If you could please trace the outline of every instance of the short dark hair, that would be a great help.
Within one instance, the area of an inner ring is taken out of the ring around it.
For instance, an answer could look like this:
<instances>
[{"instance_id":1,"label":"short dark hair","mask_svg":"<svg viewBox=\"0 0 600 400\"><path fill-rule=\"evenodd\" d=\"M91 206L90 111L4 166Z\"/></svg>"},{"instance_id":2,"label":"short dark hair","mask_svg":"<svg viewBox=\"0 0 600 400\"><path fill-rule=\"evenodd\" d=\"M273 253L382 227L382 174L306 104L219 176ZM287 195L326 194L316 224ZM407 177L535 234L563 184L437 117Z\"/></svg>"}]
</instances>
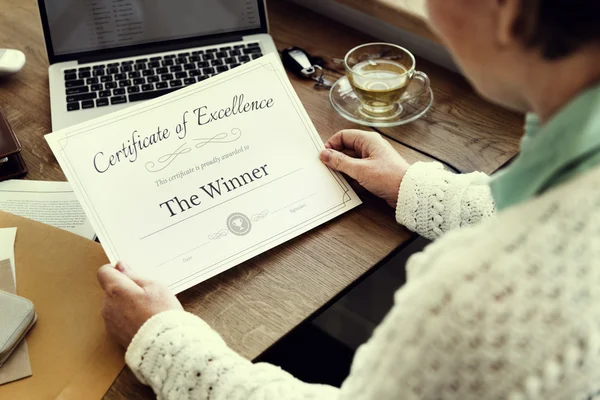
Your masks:
<instances>
[{"instance_id":1,"label":"short dark hair","mask_svg":"<svg viewBox=\"0 0 600 400\"><path fill-rule=\"evenodd\" d=\"M521 0L521 14L515 26L515 32L527 47L540 49L542 56L549 60L555 60L566 56L586 45L596 42L600 43L600 0Z\"/></svg>"}]
</instances>

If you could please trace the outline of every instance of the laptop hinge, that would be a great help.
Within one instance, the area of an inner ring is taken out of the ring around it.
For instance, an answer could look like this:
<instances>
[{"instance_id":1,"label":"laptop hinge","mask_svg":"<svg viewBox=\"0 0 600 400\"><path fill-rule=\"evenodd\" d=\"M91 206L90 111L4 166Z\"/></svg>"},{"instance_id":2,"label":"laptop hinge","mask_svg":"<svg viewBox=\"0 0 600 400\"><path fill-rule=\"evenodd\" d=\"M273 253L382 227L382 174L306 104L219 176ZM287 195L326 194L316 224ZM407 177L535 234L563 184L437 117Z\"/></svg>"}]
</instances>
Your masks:
<instances>
[{"instance_id":1,"label":"laptop hinge","mask_svg":"<svg viewBox=\"0 0 600 400\"><path fill-rule=\"evenodd\" d=\"M239 41L243 40L243 37L238 35L230 35L212 39L195 39L187 41L184 43L181 42L168 44L166 43L137 46L121 50L112 50L104 51L100 54L96 54L83 57L77 60L79 64L91 63L115 59L132 57L186 49L214 45Z\"/></svg>"}]
</instances>

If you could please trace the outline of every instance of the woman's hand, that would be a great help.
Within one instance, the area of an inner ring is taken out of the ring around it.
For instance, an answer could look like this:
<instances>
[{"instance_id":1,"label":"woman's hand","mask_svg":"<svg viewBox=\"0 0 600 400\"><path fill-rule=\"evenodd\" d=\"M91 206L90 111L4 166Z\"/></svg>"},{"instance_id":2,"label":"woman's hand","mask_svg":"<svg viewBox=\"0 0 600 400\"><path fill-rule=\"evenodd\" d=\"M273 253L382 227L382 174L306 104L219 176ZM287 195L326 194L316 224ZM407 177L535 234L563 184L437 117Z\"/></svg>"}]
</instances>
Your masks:
<instances>
[{"instance_id":1,"label":"woman's hand","mask_svg":"<svg viewBox=\"0 0 600 400\"><path fill-rule=\"evenodd\" d=\"M405 174L410 165L400 156L388 142L375 132L355 130L344 130L337 133L329 139L325 145L327 149L321 152L321 159L328 167L346 174L355 180L368 191L385 200L391 207L396 208L400 185Z\"/></svg>"},{"instance_id":2,"label":"woman's hand","mask_svg":"<svg viewBox=\"0 0 600 400\"><path fill-rule=\"evenodd\" d=\"M145 322L153 316L164 311L183 309L180 303L167 287L157 282L146 280L137 276L130 268L119 262L116 267L107 264L98 270L98 280L105 293L102 313L108 333L123 347L127 348L135 335Z\"/></svg>"}]
</instances>

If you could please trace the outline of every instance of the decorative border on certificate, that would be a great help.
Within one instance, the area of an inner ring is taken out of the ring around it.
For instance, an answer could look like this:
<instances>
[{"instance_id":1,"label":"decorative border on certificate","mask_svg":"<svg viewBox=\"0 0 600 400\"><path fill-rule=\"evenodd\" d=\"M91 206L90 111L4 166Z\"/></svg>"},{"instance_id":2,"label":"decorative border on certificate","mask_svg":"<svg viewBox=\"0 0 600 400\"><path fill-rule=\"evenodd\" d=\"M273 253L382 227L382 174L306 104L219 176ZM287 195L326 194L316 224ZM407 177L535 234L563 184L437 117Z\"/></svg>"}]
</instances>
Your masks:
<instances>
[{"instance_id":1,"label":"decorative border on certificate","mask_svg":"<svg viewBox=\"0 0 600 400\"><path fill-rule=\"evenodd\" d=\"M254 65L233 75L227 73L213 78L211 83L206 82L203 86L184 88L177 92L147 104L143 103L133 107L120 115L115 119L88 122L65 132L65 138L59 141L61 154L66 161L65 169L76 179L71 183L79 189L88 208L93 213L92 218L95 226L99 228L97 232L104 245L108 247L114 258L119 259L120 255L91 200L90 196L81 184L81 180L68 154L65 150L71 140L97 129L151 110L157 110L164 106L188 97L193 96L226 82L243 77L259 69L264 68L274 73L309 137L315 148L317 155L324 147L322 141L305 110L294 99L293 89L286 76L282 76L284 70L276 67L274 57L269 57L261 63L258 59ZM171 289L180 287L202 275L206 275L219 268L224 264L240 258L252 252L290 235L343 209L353 198L349 195L351 188L338 172L327 169L330 175L340 188L342 195L339 203L329 209L247 248L242 250L180 280L171 284ZM146 168L161 170L165 168L181 155L192 151L190 144L185 143L174 151L146 164ZM196 146L203 146L221 141L229 142L236 140L242 135L242 130L223 132L212 137L200 140ZM235 234L233 225L230 229L214 232L201 247L213 241L222 239L229 234ZM141 238L142 240L150 236L235 199L237 196L152 233ZM252 214L248 220L251 225L254 218L266 218L269 212ZM263 186L274 182L298 171L298 169L265 184L242 194L244 195ZM158 267L197 249L190 250L183 254L161 263ZM233 220L232 224L241 224L238 220Z\"/></svg>"}]
</instances>

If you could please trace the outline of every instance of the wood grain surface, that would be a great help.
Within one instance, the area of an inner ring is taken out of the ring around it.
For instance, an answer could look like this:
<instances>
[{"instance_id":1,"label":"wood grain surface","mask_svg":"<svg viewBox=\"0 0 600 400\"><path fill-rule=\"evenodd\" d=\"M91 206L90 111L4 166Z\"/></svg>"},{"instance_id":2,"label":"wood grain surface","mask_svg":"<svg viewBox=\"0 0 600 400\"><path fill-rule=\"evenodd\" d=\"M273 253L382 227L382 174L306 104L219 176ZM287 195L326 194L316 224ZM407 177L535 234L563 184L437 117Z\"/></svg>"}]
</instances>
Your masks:
<instances>
[{"instance_id":1,"label":"wood grain surface","mask_svg":"<svg viewBox=\"0 0 600 400\"><path fill-rule=\"evenodd\" d=\"M253 359L370 270L387 255L415 236L394 222L393 211L382 201L360 190L364 204L359 208L300 237L274 249L181 294L180 299L187 310L202 317L219 332L230 346L244 356ZM424 62L419 65L431 76L437 96L443 101L422 120L407 127L384 131L390 136L406 142L410 147L391 141L396 150L410 162L432 160L419 150L423 149L437 159L465 170L475 169L494 170L517 151L515 122L518 118L486 103L475 95L460 77ZM30 171L27 179L64 180L64 176L42 136L50 130L47 62L36 1L32 0L0 0L0 47L16 48L26 52L27 64L19 74L0 81L0 102L24 148L23 152ZM335 62L354 46L373 39L295 5L270 0L269 8L272 33L280 50L294 44L326 59L329 77L341 77L340 64ZM324 141L342 128L360 128L339 117L329 104L327 91L314 91L313 83L290 76L292 83ZM125 369L105 397L109 399L135 399L152 398L152 392L137 382L129 370ZM492 146L488 144L491 140L484 131L494 126L506 126L505 135L494 139Z\"/></svg>"}]
</instances>

